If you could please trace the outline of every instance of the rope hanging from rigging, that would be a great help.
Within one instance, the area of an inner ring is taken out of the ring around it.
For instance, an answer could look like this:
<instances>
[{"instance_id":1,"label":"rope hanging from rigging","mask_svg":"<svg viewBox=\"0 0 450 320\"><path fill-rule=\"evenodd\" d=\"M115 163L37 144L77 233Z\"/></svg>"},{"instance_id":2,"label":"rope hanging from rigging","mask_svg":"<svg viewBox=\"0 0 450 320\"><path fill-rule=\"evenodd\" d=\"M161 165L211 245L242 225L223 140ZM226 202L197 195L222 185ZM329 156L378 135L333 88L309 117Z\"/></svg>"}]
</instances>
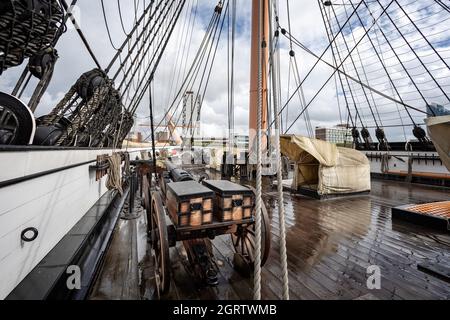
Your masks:
<instances>
[{"instance_id":1,"label":"rope hanging from rigging","mask_svg":"<svg viewBox=\"0 0 450 320\"><path fill-rule=\"evenodd\" d=\"M258 25L258 90L257 113L256 144L256 154L257 158L256 171L256 188L255 211L255 242L254 281L254 300L261 300L261 243L262 213L262 138L263 96L263 79L262 64L263 60L262 53L264 50L266 38L265 40L262 35L264 28L264 20L263 16L264 8L264 1L260 1L258 18L259 16Z\"/></svg>"},{"instance_id":2,"label":"rope hanging from rigging","mask_svg":"<svg viewBox=\"0 0 450 320\"><path fill-rule=\"evenodd\" d=\"M275 33L275 37L276 47L274 47L272 38L269 42L270 48L269 52L271 56L269 60L271 64L272 74L271 72L273 103L273 110L275 125L275 146L276 168L278 203L278 209L280 232L279 230L280 242L280 264L282 269L283 285L283 300L289 300L289 279L286 244L286 233L285 212L283 190L283 172L280 138L281 123L280 119L280 115L278 111L279 99L278 90L279 90L277 78L279 73L279 59L275 59L274 56L279 56L279 50L278 41L279 33ZM270 30L269 34L272 34L272 11L269 6L269 26ZM276 16L276 21L278 21L278 16Z\"/></svg>"}]
</instances>

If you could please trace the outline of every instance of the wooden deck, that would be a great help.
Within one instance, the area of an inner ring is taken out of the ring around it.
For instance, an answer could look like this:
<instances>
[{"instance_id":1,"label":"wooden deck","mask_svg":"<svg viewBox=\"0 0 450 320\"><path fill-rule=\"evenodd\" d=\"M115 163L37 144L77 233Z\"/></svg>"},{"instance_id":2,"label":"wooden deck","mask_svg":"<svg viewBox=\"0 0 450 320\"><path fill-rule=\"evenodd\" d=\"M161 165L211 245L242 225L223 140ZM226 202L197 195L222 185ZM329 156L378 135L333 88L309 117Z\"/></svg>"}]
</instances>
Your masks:
<instances>
[{"instance_id":1,"label":"wooden deck","mask_svg":"<svg viewBox=\"0 0 450 320\"><path fill-rule=\"evenodd\" d=\"M450 236L402 222L391 222L390 208L401 204L445 200L450 197L450 191L429 187L384 181L373 181L371 194L367 195L319 201L286 193L285 198L287 221L287 246L291 299L354 299L368 295L380 299L450 299L450 284L429 275L417 269L419 263L430 262L445 266L450 266ZM226 237L220 237L213 241L221 272L220 285L216 288L199 288L189 273L188 265L182 247L171 249L172 269L173 279L171 293L165 298L182 299L250 299L252 295L252 280L240 276L232 267L233 254L230 239ZM279 299L281 295L281 273L278 250L278 218L276 200L276 194L271 190L266 190L266 204L270 213L272 228L272 252L262 274L262 298L267 299ZM381 290L369 290L366 285L367 277L366 271L369 265L378 265L381 269Z\"/></svg>"},{"instance_id":2,"label":"wooden deck","mask_svg":"<svg viewBox=\"0 0 450 320\"><path fill-rule=\"evenodd\" d=\"M450 283L419 270L417 265L425 263L433 266L447 268L450 264L450 235L406 223L391 221L391 207L411 203L449 200L450 190L395 182L374 180L372 184L372 194L319 201L285 192L285 200L287 223L287 248L291 299L450 299ZM230 238L225 236L216 238L213 242L215 254L220 271L219 285L215 287L205 287L200 285L191 271L182 244L170 249L172 282L170 293L163 299L252 299L252 279L243 277L233 269L233 253ZM281 299L281 273L278 250L278 236L279 228L277 211L276 194L270 187L266 187L264 198L270 215L272 228L272 251L262 274L262 299ZM381 270L381 290L369 290L366 285L367 277L366 271L369 265L378 265ZM144 285L149 286L151 282L147 281Z\"/></svg>"}]
</instances>

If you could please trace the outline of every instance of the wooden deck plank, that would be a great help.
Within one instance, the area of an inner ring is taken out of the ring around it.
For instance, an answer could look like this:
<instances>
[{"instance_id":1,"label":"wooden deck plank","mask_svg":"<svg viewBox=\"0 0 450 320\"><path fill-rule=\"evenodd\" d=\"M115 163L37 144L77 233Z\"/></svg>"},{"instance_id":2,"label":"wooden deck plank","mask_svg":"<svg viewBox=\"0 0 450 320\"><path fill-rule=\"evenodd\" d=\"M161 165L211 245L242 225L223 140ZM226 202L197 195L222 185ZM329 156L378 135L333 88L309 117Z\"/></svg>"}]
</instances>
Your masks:
<instances>
[{"instance_id":1,"label":"wooden deck plank","mask_svg":"<svg viewBox=\"0 0 450 320\"><path fill-rule=\"evenodd\" d=\"M377 259L382 259L388 263L400 269L399 271L408 273L406 275L411 275L418 274L416 269L412 268L407 268L419 261L411 260L411 254L402 252L397 252L388 246L384 246L384 242L380 242L375 238L363 238L359 239L351 237L344 235L342 239L342 243L365 255L373 251L377 254ZM432 289L433 287L433 279L423 279L422 287L427 290ZM423 276L419 274L419 280L422 280Z\"/></svg>"},{"instance_id":2,"label":"wooden deck plank","mask_svg":"<svg viewBox=\"0 0 450 320\"><path fill-rule=\"evenodd\" d=\"M371 194L324 200L314 200L286 192L284 201L286 212L288 263L291 299L356 299L368 295L380 299L450 299L450 284L417 269L417 265L424 262L446 265L450 264L450 235L406 223L393 223L390 214L391 207L406 204L448 200L449 190L432 187L394 182L373 180ZM188 282L195 282L186 270L186 263L175 264L172 268L185 268L182 273L179 269L173 281L177 293L170 298L208 299L225 298L250 299L253 291L253 280L239 275L233 268L233 249L228 237L218 237L213 242L215 256L221 263L220 272L221 290L202 288ZM268 262L262 271L262 299L280 299L282 288L279 256L278 217L276 199L272 189L265 185L265 201L271 221L272 247ZM366 285L367 276L366 271L368 265L379 265L382 271L381 290L369 290ZM192 288L197 288L197 294L192 294Z\"/></svg>"}]
</instances>

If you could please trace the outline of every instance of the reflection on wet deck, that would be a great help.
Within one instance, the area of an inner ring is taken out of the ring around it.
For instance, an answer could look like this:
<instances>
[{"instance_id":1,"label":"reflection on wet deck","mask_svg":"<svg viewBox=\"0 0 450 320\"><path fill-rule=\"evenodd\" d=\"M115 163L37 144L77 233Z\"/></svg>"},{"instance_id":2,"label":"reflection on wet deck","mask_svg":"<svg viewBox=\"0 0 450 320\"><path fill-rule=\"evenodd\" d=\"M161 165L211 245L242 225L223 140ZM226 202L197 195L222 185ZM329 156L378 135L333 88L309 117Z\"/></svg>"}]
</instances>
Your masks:
<instances>
[{"instance_id":1,"label":"reflection on wet deck","mask_svg":"<svg viewBox=\"0 0 450 320\"><path fill-rule=\"evenodd\" d=\"M287 216L287 248L291 299L354 299L365 296L381 299L450 299L450 284L418 270L416 265L426 262L443 266L450 266L450 236L403 222L392 222L391 217L391 207L411 203L419 203L449 199L449 190L385 181L373 181L371 194L344 198L318 201L301 196L285 193L285 201ZM221 271L219 287L200 287L191 274L182 247L171 248L172 274L172 284L168 299L250 299L252 295L252 280L240 276L232 267L233 253L230 239L226 236L217 238L213 241L215 253ZM276 194L273 190L266 190L265 198L271 219L272 229L272 250L268 261L263 270L262 295L264 299L279 299L281 295L281 273L278 250L278 222ZM366 285L367 277L366 271L369 265L378 265L381 270L381 290L369 290Z\"/></svg>"}]
</instances>

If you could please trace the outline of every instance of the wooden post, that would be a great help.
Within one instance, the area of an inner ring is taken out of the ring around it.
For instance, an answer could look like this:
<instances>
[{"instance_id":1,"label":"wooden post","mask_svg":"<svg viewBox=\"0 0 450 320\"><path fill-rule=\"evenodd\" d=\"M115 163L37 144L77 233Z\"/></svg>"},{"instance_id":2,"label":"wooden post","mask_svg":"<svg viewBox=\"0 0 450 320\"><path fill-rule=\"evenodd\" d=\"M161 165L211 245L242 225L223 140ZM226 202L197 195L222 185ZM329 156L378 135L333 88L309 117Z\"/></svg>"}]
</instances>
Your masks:
<instances>
[{"instance_id":1,"label":"wooden post","mask_svg":"<svg viewBox=\"0 0 450 320\"><path fill-rule=\"evenodd\" d=\"M268 57L269 25L269 0L252 0L252 27L251 50L250 83L249 125L249 151L256 150L254 145L255 141L257 126L258 94L258 81L259 61L262 62L262 127L263 132L262 147L263 153L267 148L267 139L264 134L268 127L268 111L267 89ZM259 34L260 29L259 25L260 9L260 1L263 1L263 11L264 27L261 31L261 42L258 40L260 39ZM265 48L261 48L262 42L266 43ZM261 61L259 58L259 54L261 54Z\"/></svg>"}]
</instances>

